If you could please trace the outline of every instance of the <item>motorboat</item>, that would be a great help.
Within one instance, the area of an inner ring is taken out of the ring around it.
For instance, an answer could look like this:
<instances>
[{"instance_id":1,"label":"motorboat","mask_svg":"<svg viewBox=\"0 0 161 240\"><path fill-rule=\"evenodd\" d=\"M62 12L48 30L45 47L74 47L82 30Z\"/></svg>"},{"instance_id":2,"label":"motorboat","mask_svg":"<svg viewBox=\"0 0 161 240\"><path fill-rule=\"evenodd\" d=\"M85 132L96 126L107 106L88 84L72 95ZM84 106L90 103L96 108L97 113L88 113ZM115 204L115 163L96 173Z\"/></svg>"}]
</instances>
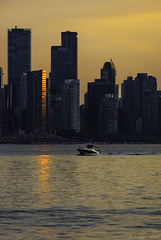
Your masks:
<instances>
[{"instance_id":1,"label":"motorboat","mask_svg":"<svg viewBox=\"0 0 161 240\"><path fill-rule=\"evenodd\" d=\"M81 148L77 148L77 149L80 153L82 155L100 155L101 153L98 149L97 147L92 144L89 144L85 147L83 148L79 147Z\"/></svg>"}]
</instances>

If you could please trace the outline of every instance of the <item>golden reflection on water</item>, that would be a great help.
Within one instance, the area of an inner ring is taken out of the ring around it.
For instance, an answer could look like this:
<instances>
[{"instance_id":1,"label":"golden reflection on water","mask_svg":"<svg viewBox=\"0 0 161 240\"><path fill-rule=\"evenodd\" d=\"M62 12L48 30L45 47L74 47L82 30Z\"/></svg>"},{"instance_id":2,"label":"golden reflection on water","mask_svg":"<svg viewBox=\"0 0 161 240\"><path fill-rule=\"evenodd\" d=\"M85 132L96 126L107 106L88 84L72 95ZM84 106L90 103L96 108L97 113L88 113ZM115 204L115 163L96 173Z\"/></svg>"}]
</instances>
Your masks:
<instances>
[{"instance_id":1,"label":"golden reflection on water","mask_svg":"<svg viewBox=\"0 0 161 240\"><path fill-rule=\"evenodd\" d=\"M50 189L50 182L49 184L50 178L50 166L51 164L50 155L39 155L35 157L38 163L38 185L40 189L39 188L40 194L40 203L45 204L49 204L50 202L50 192L49 187Z\"/></svg>"}]
</instances>

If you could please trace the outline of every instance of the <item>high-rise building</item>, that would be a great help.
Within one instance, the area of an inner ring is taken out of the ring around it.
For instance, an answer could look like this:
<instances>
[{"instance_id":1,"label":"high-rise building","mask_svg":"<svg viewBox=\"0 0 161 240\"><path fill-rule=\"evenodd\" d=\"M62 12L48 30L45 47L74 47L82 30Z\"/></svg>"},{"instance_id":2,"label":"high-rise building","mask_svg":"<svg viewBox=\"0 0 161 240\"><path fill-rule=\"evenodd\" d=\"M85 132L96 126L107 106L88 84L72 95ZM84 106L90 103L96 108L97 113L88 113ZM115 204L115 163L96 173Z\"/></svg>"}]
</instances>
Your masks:
<instances>
[{"instance_id":1,"label":"high-rise building","mask_svg":"<svg viewBox=\"0 0 161 240\"><path fill-rule=\"evenodd\" d=\"M77 79L77 44L78 34L75 32L66 31L61 33L61 41L62 45L60 46L52 46L51 49L51 74L50 72L51 80L51 89L52 89L56 90L61 89L61 84L63 84L66 78L67 79Z\"/></svg>"},{"instance_id":2,"label":"high-rise building","mask_svg":"<svg viewBox=\"0 0 161 240\"><path fill-rule=\"evenodd\" d=\"M102 69L101 70L101 79L105 79L107 81L105 82L111 83L115 83L116 77L116 69L114 64L111 58L110 62L105 62L105 63Z\"/></svg>"},{"instance_id":3,"label":"high-rise building","mask_svg":"<svg viewBox=\"0 0 161 240\"><path fill-rule=\"evenodd\" d=\"M50 115L51 119L50 120L50 125L52 129L59 129L60 127L61 115L62 111L61 108L62 90L62 86L65 82L65 80L70 79L77 79L77 42L78 34L75 32L66 31L68 32L62 32L61 35L61 46L52 46L51 49L51 62L50 83L50 111L51 109Z\"/></svg>"},{"instance_id":4,"label":"high-rise building","mask_svg":"<svg viewBox=\"0 0 161 240\"><path fill-rule=\"evenodd\" d=\"M157 106L157 85L156 78L152 76L148 76L147 73L139 73L135 79L135 122L136 132L140 134L142 133L147 134L151 134L156 133L157 129L158 114L157 111L158 107Z\"/></svg>"},{"instance_id":5,"label":"high-rise building","mask_svg":"<svg viewBox=\"0 0 161 240\"><path fill-rule=\"evenodd\" d=\"M101 70L101 79L96 79L95 82L88 83L87 104L86 108L87 110L87 127L90 133L96 133L94 134L98 135L98 133L102 134L103 125L102 127L103 122L106 120L102 118L107 115L107 111L105 114L105 110L109 111L107 108L103 107L105 105L101 105L105 102L106 99L106 105L108 104L107 102L112 99L113 103L113 110L114 111L117 111L117 114L113 113L113 118L109 120L113 121L114 127L114 122L118 121L117 116L118 116L118 87L115 83L116 71L115 67L112 61L110 62L106 62ZM117 133L118 126L113 128L113 133ZM112 97L108 97L106 96L114 96ZM106 133L109 131L111 130L107 130ZM117 104L117 108L115 106L116 106ZM116 118L114 116L115 114Z\"/></svg>"},{"instance_id":6,"label":"high-rise building","mask_svg":"<svg viewBox=\"0 0 161 240\"><path fill-rule=\"evenodd\" d=\"M7 111L6 104L6 89L4 88L0 88L0 104L1 102L0 107L0 134L6 126L7 121L6 123L7 112L6 109Z\"/></svg>"},{"instance_id":7,"label":"high-rise building","mask_svg":"<svg viewBox=\"0 0 161 240\"><path fill-rule=\"evenodd\" d=\"M62 32L61 35L61 42L63 47L67 47L67 49L72 51L73 55L73 61L72 59L73 65L73 79L77 79L78 76L77 75L78 70L77 69L78 56L77 56L78 40L78 34L79 33L75 32L65 31L67 32Z\"/></svg>"},{"instance_id":8,"label":"high-rise building","mask_svg":"<svg viewBox=\"0 0 161 240\"><path fill-rule=\"evenodd\" d=\"M3 80L3 68L0 67L0 88L2 88Z\"/></svg>"},{"instance_id":9,"label":"high-rise building","mask_svg":"<svg viewBox=\"0 0 161 240\"><path fill-rule=\"evenodd\" d=\"M63 129L74 130L77 132L81 131L80 130L80 117L79 98L79 80L77 79L67 79L63 85L62 88L62 103L61 122L61 128Z\"/></svg>"},{"instance_id":10,"label":"high-rise building","mask_svg":"<svg viewBox=\"0 0 161 240\"><path fill-rule=\"evenodd\" d=\"M157 133L158 123L158 103L157 84L156 77L150 76L146 73L138 73L134 81L132 77L128 77L122 84L121 95L121 105L122 117L121 115L122 121L122 129L119 129L123 132L132 134L136 132L138 134L146 134L148 135Z\"/></svg>"},{"instance_id":11,"label":"high-rise building","mask_svg":"<svg viewBox=\"0 0 161 240\"><path fill-rule=\"evenodd\" d=\"M99 131L102 136L104 135L111 134L117 134L118 130L118 101L116 101L115 96L114 94L105 94L103 98L101 99L100 106L100 126L99 125L100 130Z\"/></svg>"},{"instance_id":12,"label":"high-rise building","mask_svg":"<svg viewBox=\"0 0 161 240\"><path fill-rule=\"evenodd\" d=\"M51 49L51 75L50 73L51 79L51 87L52 93L59 95L61 94L61 88L62 84L64 84L65 79L70 79L74 76L73 69L73 51L67 48L68 47L56 46L52 46Z\"/></svg>"},{"instance_id":13,"label":"high-rise building","mask_svg":"<svg viewBox=\"0 0 161 240\"><path fill-rule=\"evenodd\" d=\"M8 84L12 84L18 82L16 81L20 81L21 76L23 73L31 71L31 29L27 29L19 28L15 27L14 29L9 29L8 32Z\"/></svg>"},{"instance_id":14,"label":"high-rise building","mask_svg":"<svg viewBox=\"0 0 161 240\"><path fill-rule=\"evenodd\" d=\"M158 136L161 136L161 91L159 91L161 90L157 91L158 99L158 126L157 127L158 131L157 132Z\"/></svg>"},{"instance_id":15,"label":"high-rise building","mask_svg":"<svg viewBox=\"0 0 161 240\"><path fill-rule=\"evenodd\" d=\"M143 133L146 134L157 134L157 130L158 114L158 106L157 87L157 83L156 78L152 76L148 76L143 85L143 116L142 114L143 120Z\"/></svg>"},{"instance_id":16,"label":"high-rise building","mask_svg":"<svg viewBox=\"0 0 161 240\"><path fill-rule=\"evenodd\" d=\"M23 73L31 71L31 29L27 29L19 28L15 27L14 29L9 29L8 32L8 73L9 95L9 109L10 117L9 115L10 122L9 124L12 130L15 129L19 129L20 125L20 93L21 77Z\"/></svg>"},{"instance_id":17,"label":"high-rise building","mask_svg":"<svg viewBox=\"0 0 161 240\"><path fill-rule=\"evenodd\" d=\"M101 100L105 94L114 94L115 89L115 85L111 83L108 84L108 83L103 80L99 79L96 79L95 82L92 82L88 83L88 87L87 102L88 106L87 104L87 127L90 132L94 132L98 133L100 124L99 122L100 116L100 111L99 109Z\"/></svg>"},{"instance_id":18,"label":"high-rise building","mask_svg":"<svg viewBox=\"0 0 161 240\"><path fill-rule=\"evenodd\" d=\"M123 125L121 127L120 131L128 134L133 132L135 128L135 88L134 84L135 82L133 79L133 77L129 76L126 80L125 79L121 85L121 105L122 113L120 117L122 120Z\"/></svg>"},{"instance_id":19,"label":"high-rise building","mask_svg":"<svg viewBox=\"0 0 161 240\"><path fill-rule=\"evenodd\" d=\"M31 131L36 131L36 130L40 131L44 129L45 131L47 122L46 115L46 106L47 108L46 101L46 71L44 70L40 70L38 71L32 71L27 73L22 76L21 89L21 109L23 114L21 115L23 116L22 121L23 127L21 128Z\"/></svg>"}]
</instances>

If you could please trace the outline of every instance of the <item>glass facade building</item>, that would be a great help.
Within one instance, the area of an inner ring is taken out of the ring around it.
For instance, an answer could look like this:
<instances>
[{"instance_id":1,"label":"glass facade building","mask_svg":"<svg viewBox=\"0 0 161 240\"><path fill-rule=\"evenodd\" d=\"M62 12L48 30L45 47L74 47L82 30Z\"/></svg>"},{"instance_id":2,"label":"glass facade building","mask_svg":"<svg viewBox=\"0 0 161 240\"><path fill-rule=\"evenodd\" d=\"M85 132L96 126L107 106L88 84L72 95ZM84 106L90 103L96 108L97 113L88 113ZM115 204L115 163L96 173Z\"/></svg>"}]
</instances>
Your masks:
<instances>
[{"instance_id":1,"label":"glass facade building","mask_svg":"<svg viewBox=\"0 0 161 240\"><path fill-rule=\"evenodd\" d=\"M77 46L78 36L77 32L73 32L67 31L61 33L61 46L52 46L51 49L51 62L50 83L50 110L51 110L50 114L51 118L50 121L50 125L52 129L59 129L61 128L61 124L62 104L62 88L64 83L65 85L65 80L72 79L77 79Z\"/></svg>"},{"instance_id":2,"label":"glass facade building","mask_svg":"<svg viewBox=\"0 0 161 240\"><path fill-rule=\"evenodd\" d=\"M46 99L46 71L44 70L40 70L38 71L32 71L27 73L22 76L21 91L21 108L23 115L22 124L23 122L23 129L31 131L41 130L46 129L46 125L47 121L46 116L46 106L47 108Z\"/></svg>"},{"instance_id":3,"label":"glass facade building","mask_svg":"<svg viewBox=\"0 0 161 240\"><path fill-rule=\"evenodd\" d=\"M27 29L19 28L15 27L14 29L9 29L8 32L8 74L9 96L9 115L8 113L9 119L9 125L11 130L19 129L21 125L20 99L20 94L21 78L22 74L31 71L31 29Z\"/></svg>"},{"instance_id":4,"label":"glass facade building","mask_svg":"<svg viewBox=\"0 0 161 240\"><path fill-rule=\"evenodd\" d=\"M20 80L20 78L23 73L31 71L31 29L27 29L19 28L15 27L14 29L9 29L8 32L8 83L11 84L15 83Z\"/></svg>"},{"instance_id":5,"label":"glass facade building","mask_svg":"<svg viewBox=\"0 0 161 240\"><path fill-rule=\"evenodd\" d=\"M97 133L103 134L105 133L103 125L105 121L107 120L102 118L109 114L108 108L103 106L106 100L106 106L108 105L108 101L112 99L113 103L112 102L113 106L112 110L113 112L112 116L109 120L112 122L113 126L113 133L117 133L118 127L118 87L115 83L116 74L116 70L114 65L112 61L108 62L106 62L101 70L101 78L97 79L93 82L88 83L87 104L86 108L87 110L87 125L88 131L97 135L99 134ZM107 126L106 127L106 133L111 132L109 125ZM111 99L106 97L109 96L113 96ZM106 109L108 112L105 112Z\"/></svg>"},{"instance_id":6,"label":"glass facade building","mask_svg":"<svg viewBox=\"0 0 161 240\"><path fill-rule=\"evenodd\" d=\"M61 124L61 128L64 129L73 129L77 132L81 131L80 130L80 118L79 99L79 80L77 79L69 79L64 81L66 82L63 84L62 91L62 107Z\"/></svg>"}]
</instances>

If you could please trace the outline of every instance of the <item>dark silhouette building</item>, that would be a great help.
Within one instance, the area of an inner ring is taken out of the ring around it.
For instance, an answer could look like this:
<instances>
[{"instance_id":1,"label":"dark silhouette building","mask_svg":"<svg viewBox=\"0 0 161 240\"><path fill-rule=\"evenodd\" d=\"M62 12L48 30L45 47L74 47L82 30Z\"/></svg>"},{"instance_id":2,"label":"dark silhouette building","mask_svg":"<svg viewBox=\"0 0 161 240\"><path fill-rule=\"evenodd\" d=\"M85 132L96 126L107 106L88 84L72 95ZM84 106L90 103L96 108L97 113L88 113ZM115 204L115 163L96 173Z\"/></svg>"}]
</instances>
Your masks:
<instances>
[{"instance_id":1,"label":"dark silhouette building","mask_svg":"<svg viewBox=\"0 0 161 240\"><path fill-rule=\"evenodd\" d=\"M0 67L0 88L2 88L3 80L3 68Z\"/></svg>"},{"instance_id":2,"label":"dark silhouette building","mask_svg":"<svg viewBox=\"0 0 161 240\"><path fill-rule=\"evenodd\" d=\"M7 115L7 111L6 100L6 89L4 88L0 88L0 134L5 128L6 130L7 124L6 119Z\"/></svg>"},{"instance_id":3,"label":"dark silhouette building","mask_svg":"<svg viewBox=\"0 0 161 240\"><path fill-rule=\"evenodd\" d=\"M75 130L76 132L80 132L80 116L79 97L79 81L78 79L72 80L74 79L69 79L64 81L66 82L63 84L62 91L62 100L61 117L61 129L71 130Z\"/></svg>"},{"instance_id":4,"label":"dark silhouette building","mask_svg":"<svg viewBox=\"0 0 161 240\"><path fill-rule=\"evenodd\" d=\"M77 79L78 77L77 68L78 70L77 64L78 66L78 53L77 55L78 49L77 51L78 47L78 33L76 32L65 31L67 32L62 32L61 35L61 42L63 47L65 47L69 50L71 50L73 54L72 59L73 65L72 69L73 67L73 75L72 79Z\"/></svg>"},{"instance_id":5,"label":"dark silhouette building","mask_svg":"<svg viewBox=\"0 0 161 240\"><path fill-rule=\"evenodd\" d=\"M157 133L158 115L158 106L157 85L156 78L152 76L148 76L148 74L146 73L138 73L134 81L132 77L128 77L122 84L121 101L122 113L123 123L122 128L122 132L127 133L135 133L139 134L152 135Z\"/></svg>"},{"instance_id":6,"label":"dark silhouette building","mask_svg":"<svg viewBox=\"0 0 161 240\"><path fill-rule=\"evenodd\" d=\"M11 129L18 129L20 125L20 107L19 109L20 103L20 89L21 77L23 73L31 71L31 29L27 29L19 28L15 27L14 29L9 29L8 32L8 73L9 95L9 111L10 125Z\"/></svg>"},{"instance_id":7,"label":"dark silhouette building","mask_svg":"<svg viewBox=\"0 0 161 240\"><path fill-rule=\"evenodd\" d=\"M135 80L134 82L133 77L127 77L127 79L126 81L125 79L121 85L121 105L122 111L120 115L120 118L122 118L122 120L120 119L123 123L123 124L120 129L120 132L123 132L127 134L132 133L136 130L134 130L135 126L135 84L134 86Z\"/></svg>"},{"instance_id":8,"label":"dark silhouette building","mask_svg":"<svg viewBox=\"0 0 161 240\"><path fill-rule=\"evenodd\" d=\"M157 129L157 135L160 136L161 136L161 91L159 91L161 90L157 91L158 103L158 123L157 127L158 131Z\"/></svg>"},{"instance_id":9,"label":"dark silhouette building","mask_svg":"<svg viewBox=\"0 0 161 240\"><path fill-rule=\"evenodd\" d=\"M52 46L51 49L51 71L50 75L51 79L51 90L52 94L61 96L61 88L62 84L64 84L65 79L74 79L73 58L73 51L67 48L68 47L56 46Z\"/></svg>"},{"instance_id":10,"label":"dark silhouette building","mask_svg":"<svg viewBox=\"0 0 161 240\"><path fill-rule=\"evenodd\" d=\"M21 117L22 129L34 132L36 131L41 132L41 130L46 130L47 124L47 108L46 87L46 71L44 70L41 70L37 71L33 71L23 74L21 84Z\"/></svg>"},{"instance_id":11,"label":"dark silhouette building","mask_svg":"<svg viewBox=\"0 0 161 240\"><path fill-rule=\"evenodd\" d=\"M71 79L76 80L77 78L77 42L78 36L77 32L73 32L67 31L61 33L61 46L52 46L51 49L51 62L50 83L50 100L51 98L50 105L50 125L52 129L61 129L61 124L60 124L62 120L61 118L62 112L61 105L62 107L62 87L64 83L65 85L65 80Z\"/></svg>"},{"instance_id":12,"label":"dark silhouette building","mask_svg":"<svg viewBox=\"0 0 161 240\"><path fill-rule=\"evenodd\" d=\"M87 102L87 130L90 134L99 135L97 134L102 135L110 133L117 133L118 125L118 87L115 83L116 71L115 66L111 60L110 62L106 62L101 70L101 79L96 79L95 82L88 83ZM108 121L106 121L107 119L108 117Z\"/></svg>"},{"instance_id":13,"label":"dark silhouette building","mask_svg":"<svg viewBox=\"0 0 161 240\"><path fill-rule=\"evenodd\" d=\"M153 134L157 132L157 124L158 114L157 109L158 111L157 102L157 85L156 78L152 76L148 76L147 73L138 73L136 78L135 79L135 122L136 132L140 134L142 133L145 134Z\"/></svg>"},{"instance_id":14,"label":"dark silhouette building","mask_svg":"<svg viewBox=\"0 0 161 240\"><path fill-rule=\"evenodd\" d=\"M105 63L102 69L101 70L101 79L105 79L107 83L110 83L115 84L116 78L116 69L114 64L111 58L110 62L105 62Z\"/></svg>"}]
</instances>

